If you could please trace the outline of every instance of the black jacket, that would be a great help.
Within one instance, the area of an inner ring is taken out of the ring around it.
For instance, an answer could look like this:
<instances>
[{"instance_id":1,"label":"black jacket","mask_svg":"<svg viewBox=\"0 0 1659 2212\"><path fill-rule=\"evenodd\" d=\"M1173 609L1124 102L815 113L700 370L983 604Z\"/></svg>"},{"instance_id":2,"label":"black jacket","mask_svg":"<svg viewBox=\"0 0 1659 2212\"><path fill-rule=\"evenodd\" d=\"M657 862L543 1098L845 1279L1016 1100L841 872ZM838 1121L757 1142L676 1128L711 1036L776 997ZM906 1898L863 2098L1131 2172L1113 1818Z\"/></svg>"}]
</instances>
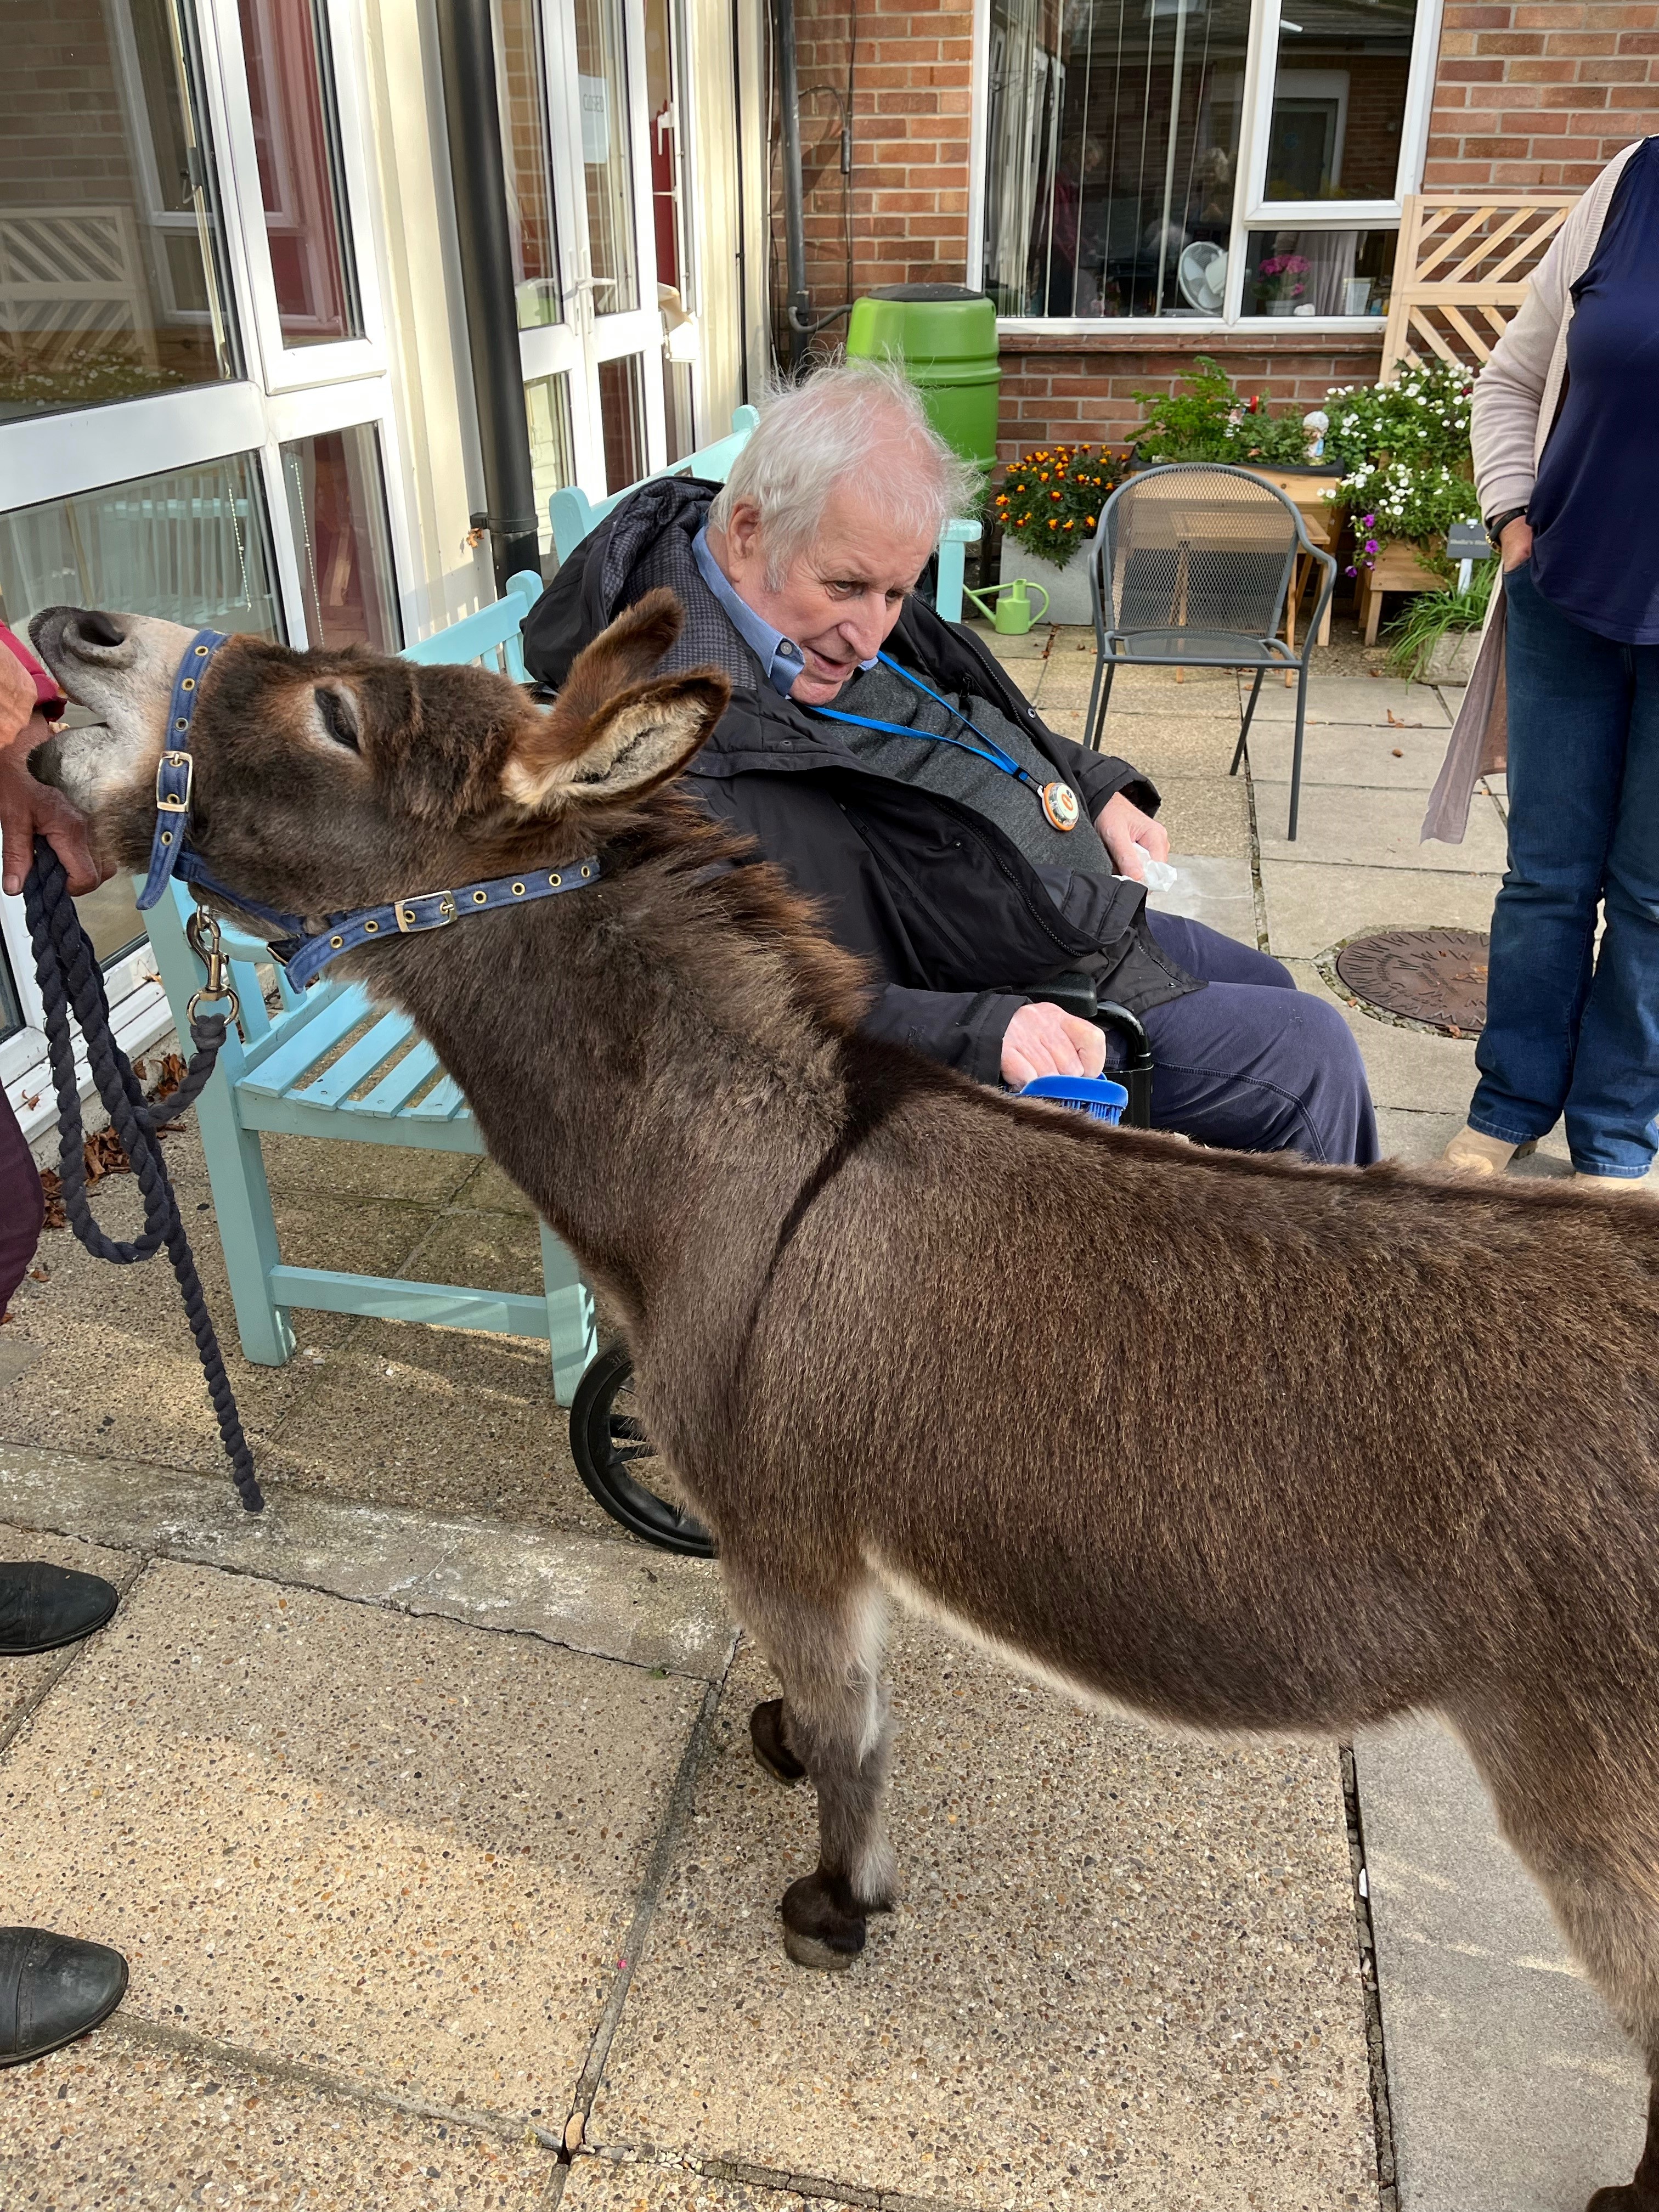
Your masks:
<instances>
[{"instance_id":1,"label":"black jacket","mask_svg":"<svg viewBox=\"0 0 1659 2212\"><path fill-rule=\"evenodd\" d=\"M956 800L888 777L856 759L827 724L805 714L762 678L735 687L729 708L686 772L687 782L714 815L750 836L821 908L834 937L873 965L884 984L865 1024L870 1033L907 1044L983 1082L1000 1079L1001 1039L1013 1014L1049 976L1081 967L1110 983L1109 995L1139 1013L1200 987L1161 952L1145 926L1143 888L1124 880L1037 866L995 824ZM624 501L565 562L525 623L524 652L532 675L556 690L578 652L663 573L662 533L681 531L687 556L717 487L684 478L657 478ZM1150 813L1158 805L1158 791L1125 762L1089 751L1050 731L975 638L911 599L888 645L895 657L945 691L971 690L1021 723L1082 799L1091 820L1118 790ZM630 549L656 548L643 577ZM693 565L691 592L716 606Z\"/></svg>"}]
</instances>

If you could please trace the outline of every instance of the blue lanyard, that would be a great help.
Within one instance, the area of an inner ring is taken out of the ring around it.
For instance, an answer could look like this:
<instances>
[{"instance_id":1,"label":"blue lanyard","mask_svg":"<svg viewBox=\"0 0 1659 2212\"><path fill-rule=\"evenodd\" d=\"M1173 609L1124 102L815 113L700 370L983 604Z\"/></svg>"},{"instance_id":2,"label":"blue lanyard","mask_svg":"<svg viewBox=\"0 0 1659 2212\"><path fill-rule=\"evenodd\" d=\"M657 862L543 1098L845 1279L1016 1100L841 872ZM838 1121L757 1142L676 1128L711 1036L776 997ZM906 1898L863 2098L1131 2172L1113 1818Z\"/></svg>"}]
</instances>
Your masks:
<instances>
[{"instance_id":1,"label":"blue lanyard","mask_svg":"<svg viewBox=\"0 0 1659 2212\"><path fill-rule=\"evenodd\" d=\"M883 653L878 655L878 662L938 704L982 741L981 745L969 744L958 737L916 730L912 727L823 707L811 708L812 713L841 722L873 729L927 743L945 742L988 761L1002 771L1020 780L1042 798L1044 789L1018 761L987 737L969 718Z\"/></svg>"}]
</instances>

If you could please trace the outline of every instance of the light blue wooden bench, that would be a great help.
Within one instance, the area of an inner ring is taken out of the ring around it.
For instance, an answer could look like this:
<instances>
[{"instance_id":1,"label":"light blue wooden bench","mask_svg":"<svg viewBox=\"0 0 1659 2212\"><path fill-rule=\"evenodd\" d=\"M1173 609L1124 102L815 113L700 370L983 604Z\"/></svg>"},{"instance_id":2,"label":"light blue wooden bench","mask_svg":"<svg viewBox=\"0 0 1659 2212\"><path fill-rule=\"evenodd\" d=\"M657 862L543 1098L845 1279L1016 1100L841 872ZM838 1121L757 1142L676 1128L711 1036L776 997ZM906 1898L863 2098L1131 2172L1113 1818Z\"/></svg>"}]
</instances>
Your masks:
<instances>
[{"instance_id":1,"label":"light blue wooden bench","mask_svg":"<svg viewBox=\"0 0 1659 2212\"><path fill-rule=\"evenodd\" d=\"M269 957L255 939L224 932L240 1012L197 1109L242 1349L252 1363L283 1365L296 1347L289 1310L296 1307L540 1338L549 1344L557 1401L567 1406L596 1348L592 1298L572 1256L544 1223L541 1231L544 1291L541 1297L293 1266L282 1260L260 1144L264 1131L477 1155L484 1149L462 1096L404 1015L377 1008L361 985L322 980L296 994L278 972L279 1008L268 1010L255 964ZM499 601L406 651L420 664L487 662L522 682L521 625L543 585L538 574L523 572ZM207 974L185 933L194 901L174 885L147 917L149 938L181 1036L187 1000Z\"/></svg>"},{"instance_id":2,"label":"light blue wooden bench","mask_svg":"<svg viewBox=\"0 0 1659 2212\"><path fill-rule=\"evenodd\" d=\"M640 486L635 483L595 502L577 487L558 489L549 498L549 514L557 560L562 564L606 515ZM966 548L981 538L981 524L975 519L956 519L947 523L938 548L937 612L948 622L961 621ZM724 483L739 451L759 422L758 411L744 404L734 410L730 434L655 475L696 477L705 481Z\"/></svg>"}]
</instances>

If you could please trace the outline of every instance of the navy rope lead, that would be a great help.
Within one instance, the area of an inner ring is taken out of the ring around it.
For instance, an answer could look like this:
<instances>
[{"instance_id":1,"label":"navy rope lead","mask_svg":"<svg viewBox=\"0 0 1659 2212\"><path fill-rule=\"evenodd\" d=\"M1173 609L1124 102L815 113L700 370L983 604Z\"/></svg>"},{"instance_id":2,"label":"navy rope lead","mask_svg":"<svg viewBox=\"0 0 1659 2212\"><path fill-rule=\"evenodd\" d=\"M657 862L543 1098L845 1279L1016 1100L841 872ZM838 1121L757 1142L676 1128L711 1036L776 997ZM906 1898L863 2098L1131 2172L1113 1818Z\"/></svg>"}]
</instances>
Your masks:
<instances>
[{"instance_id":1,"label":"navy rope lead","mask_svg":"<svg viewBox=\"0 0 1659 2212\"><path fill-rule=\"evenodd\" d=\"M146 1261L166 1246L179 1286L238 1493L249 1512L262 1511L264 1499L156 1132L191 1106L210 1078L227 1031L227 1014L191 1014L192 1057L182 1085L161 1107L148 1104L129 1061L113 1036L101 969L81 927L62 865L46 841L36 839L34 860L24 888L26 910L43 1004L50 1062L58 1108L61 1184L65 1212L78 1240L92 1255L124 1265ZM144 1205L145 1232L130 1243L106 1237L93 1217L86 1184L83 1133L70 1014L81 1026L94 1085L137 1177Z\"/></svg>"}]
</instances>

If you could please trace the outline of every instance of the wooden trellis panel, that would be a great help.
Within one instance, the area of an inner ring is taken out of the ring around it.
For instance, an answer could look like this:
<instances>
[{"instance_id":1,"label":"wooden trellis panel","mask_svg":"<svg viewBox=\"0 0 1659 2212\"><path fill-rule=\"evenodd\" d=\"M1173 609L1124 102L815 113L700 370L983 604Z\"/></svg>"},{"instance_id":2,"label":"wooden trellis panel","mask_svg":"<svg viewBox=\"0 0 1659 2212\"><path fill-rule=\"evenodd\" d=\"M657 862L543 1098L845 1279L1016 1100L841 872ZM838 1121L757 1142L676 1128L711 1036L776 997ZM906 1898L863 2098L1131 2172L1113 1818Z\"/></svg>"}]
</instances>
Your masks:
<instances>
[{"instance_id":1,"label":"wooden trellis panel","mask_svg":"<svg viewBox=\"0 0 1659 2212\"><path fill-rule=\"evenodd\" d=\"M1435 357L1478 368L1484 364L1526 293L1529 278L1579 194L1495 192L1410 196L1405 198L1380 374L1386 379L1401 365L1416 366Z\"/></svg>"}]
</instances>

